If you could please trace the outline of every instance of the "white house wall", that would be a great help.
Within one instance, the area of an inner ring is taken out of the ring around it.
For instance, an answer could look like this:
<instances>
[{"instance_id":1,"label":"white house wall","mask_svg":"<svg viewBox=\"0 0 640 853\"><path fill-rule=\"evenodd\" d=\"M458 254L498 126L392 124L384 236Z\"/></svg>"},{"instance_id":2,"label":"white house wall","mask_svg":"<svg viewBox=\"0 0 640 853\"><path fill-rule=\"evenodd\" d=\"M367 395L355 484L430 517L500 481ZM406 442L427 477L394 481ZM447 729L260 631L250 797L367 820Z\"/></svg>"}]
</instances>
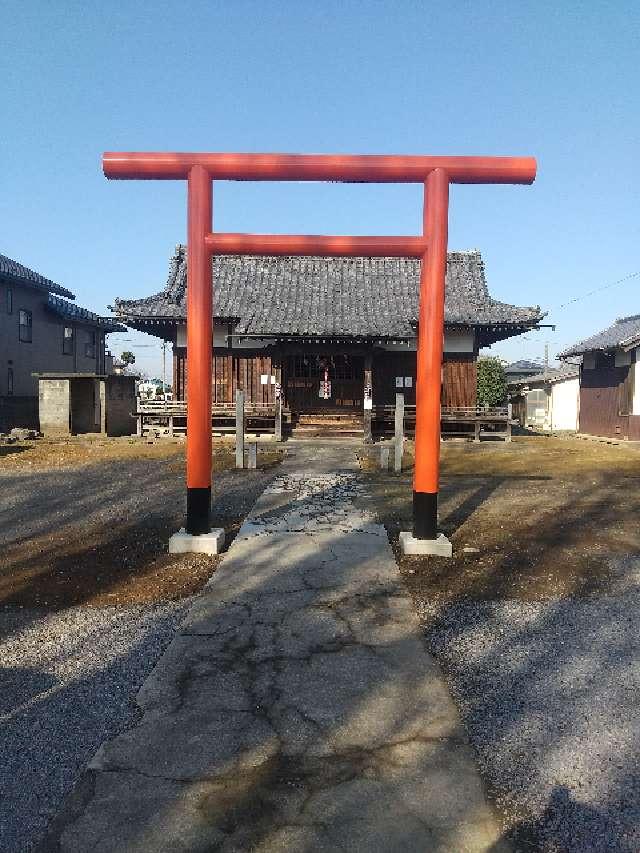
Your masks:
<instances>
[{"instance_id":1,"label":"white house wall","mask_svg":"<svg viewBox=\"0 0 640 853\"><path fill-rule=\"evenodd\" d=\"M552 383L551 390L551 430L568 430L577 431L578 427L579 399L579 378L569 379Z\"/></svg>"}]
</instances>

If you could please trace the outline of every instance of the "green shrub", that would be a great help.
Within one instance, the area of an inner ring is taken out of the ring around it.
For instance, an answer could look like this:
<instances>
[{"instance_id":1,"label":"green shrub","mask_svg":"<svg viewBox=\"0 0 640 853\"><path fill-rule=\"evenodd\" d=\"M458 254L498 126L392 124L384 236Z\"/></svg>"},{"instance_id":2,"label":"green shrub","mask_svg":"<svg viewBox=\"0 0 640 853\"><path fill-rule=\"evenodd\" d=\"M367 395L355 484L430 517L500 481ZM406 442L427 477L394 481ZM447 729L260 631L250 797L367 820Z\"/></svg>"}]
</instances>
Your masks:
<instances>
[{"instance_id":1,"label":"green shrub","mask_svg":"<svg viewBox=\"0 0 640 853\"><path fill-rule=\"evenodd\" d=\"M507 399L506 379L502 362L498 357L480 357L477 362L477 399L478 405L493 407L505 404Z\"/></svg>"}]
</instances>

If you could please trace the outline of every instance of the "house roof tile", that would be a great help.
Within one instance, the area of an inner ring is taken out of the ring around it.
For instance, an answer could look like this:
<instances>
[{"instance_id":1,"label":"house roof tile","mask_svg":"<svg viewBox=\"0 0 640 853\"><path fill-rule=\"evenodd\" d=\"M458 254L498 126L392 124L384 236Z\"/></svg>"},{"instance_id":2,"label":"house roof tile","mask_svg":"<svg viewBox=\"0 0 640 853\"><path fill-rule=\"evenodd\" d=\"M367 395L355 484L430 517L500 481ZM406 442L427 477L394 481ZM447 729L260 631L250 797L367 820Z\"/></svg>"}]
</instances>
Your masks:
<instances>
[{"instance_id":1,"label":"house roof tile","mask_svg":"<svg viewBox=\"0 0 640 853\"><path fill-rule=\"evenodd\" d=\"M560 359L589 352L610 350L619 347L633 346L636 342L640 343L640 313L617 319L611 326L596 334L571 346L559 354Z\"/></svg>"},{"instance_id":2,"label":"house roof tile","mask_svg":"<svg viewBox=\"0 0 640 853\"><path fill-rule=\"evenodd\" d=\"M75 299L74 293L36 272L0 253L0 276L16 282L21 283L57 294L71 299Z\"/></svg>"},{"instance_id":3,"label":"house roof tile","mask_svg":"<svg viewBox=\"0 0 640 853\"><path fill-rule=\"evenodd\" d=\"M126 327L118 323L111 317L103 317L64 299L62 299L49 293L47 305L48 310L64 318L85 324L98 326L108 333L113 332L123 332L127 331Z\"/></svg>"},{"instance_id":4,"label":"house roof tile","mask_svg":"<svg viewBox=\"0 0 640 853\"><path fill-rule=\"evenodd\" d=\"M544 382L552 383L579 377L580 366L576 364L568 364L564 364L554 368L549 368L546 373L544 371L531 375L511 380L509 384L513 386L529 385Z\"/></svg>"}]
</instances>

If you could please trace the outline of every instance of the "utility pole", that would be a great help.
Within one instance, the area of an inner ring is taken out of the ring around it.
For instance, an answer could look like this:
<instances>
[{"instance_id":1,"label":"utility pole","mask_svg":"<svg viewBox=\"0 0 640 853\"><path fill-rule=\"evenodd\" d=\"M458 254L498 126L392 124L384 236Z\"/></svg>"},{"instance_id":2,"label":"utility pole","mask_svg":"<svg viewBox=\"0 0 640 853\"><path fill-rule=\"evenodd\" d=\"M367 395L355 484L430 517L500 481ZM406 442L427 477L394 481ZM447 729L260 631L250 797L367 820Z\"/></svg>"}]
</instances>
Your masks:
<instances>
[{"instance_id":1,"label":"utility pole","mask_svg":"<svg viewBox=\"0 0 640 853\"><path fill-rule=\"evenodd\" d=\"M548 376L549 360L549 342L547 341L545 342L544 359L544 379L546 380Z\"/></svg>"}]
</instances>

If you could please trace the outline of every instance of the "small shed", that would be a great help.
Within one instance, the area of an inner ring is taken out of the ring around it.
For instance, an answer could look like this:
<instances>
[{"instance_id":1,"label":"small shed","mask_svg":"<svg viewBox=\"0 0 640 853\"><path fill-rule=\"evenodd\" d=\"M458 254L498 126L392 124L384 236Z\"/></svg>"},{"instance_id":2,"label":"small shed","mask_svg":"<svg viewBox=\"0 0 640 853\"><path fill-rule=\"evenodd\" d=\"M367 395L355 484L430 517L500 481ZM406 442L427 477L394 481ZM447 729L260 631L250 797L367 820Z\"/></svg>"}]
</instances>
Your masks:
<instances>
[{"instance_id":1,"label":"small shed","mask_svg":"<svg viewBox=\"0 0 640 853\"><path fill-rule=\"evenodd\" d=\"M41 433L49 437L96 433L111 436L119 436L136 434L136 412L135 376L129 375L78 373L37 373L39 388L39 419Z\"/></svg>"},{"instance_id":2,"label":"small shed","mask_svg":"<svg viewBox=\"0 0 640 853\"><path fill-rule=\"evenodd\" d=\"M545 371L520 379L510 385L513 397L514 412L523 426L548 431L578 431L580 388L579 376L580 368L578 364L564 364L557 368L549 368Z\"/></svg>"}]
</instances>

